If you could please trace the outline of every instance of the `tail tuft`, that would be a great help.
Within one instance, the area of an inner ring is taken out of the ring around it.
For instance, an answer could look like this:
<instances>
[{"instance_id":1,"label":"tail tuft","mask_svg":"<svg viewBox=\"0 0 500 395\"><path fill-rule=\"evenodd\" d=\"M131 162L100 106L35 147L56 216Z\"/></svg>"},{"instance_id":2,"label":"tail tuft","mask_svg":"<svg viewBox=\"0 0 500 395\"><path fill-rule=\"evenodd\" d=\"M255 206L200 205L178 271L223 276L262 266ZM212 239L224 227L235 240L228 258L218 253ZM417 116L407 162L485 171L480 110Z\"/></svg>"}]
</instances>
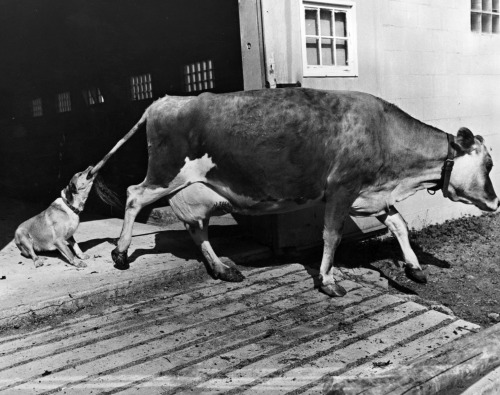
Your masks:
<instances>
[{"instance_id":1,"label":"tail tuft","mask_svg":"<svg viewBox=\"0 0 500 395\"><path fill-rule=\"evenodd\" d=\"M101 176L98 174L95 179L94 182L95 191L98 197L106 204L112 207L122 210L124 209L124 205L117 194L108 187L104 182Z\"/></svg>"}]
</instances>

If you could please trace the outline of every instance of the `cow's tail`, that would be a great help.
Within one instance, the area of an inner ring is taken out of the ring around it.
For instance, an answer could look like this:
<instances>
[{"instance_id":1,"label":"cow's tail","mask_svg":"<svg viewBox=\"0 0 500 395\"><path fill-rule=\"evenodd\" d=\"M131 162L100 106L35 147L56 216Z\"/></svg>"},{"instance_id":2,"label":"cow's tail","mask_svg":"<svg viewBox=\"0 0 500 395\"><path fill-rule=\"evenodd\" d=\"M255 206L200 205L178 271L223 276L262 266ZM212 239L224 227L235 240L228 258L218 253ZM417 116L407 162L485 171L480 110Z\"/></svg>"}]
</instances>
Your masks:
<instances>
[{"instance_id":1,"label":"cow's tail","mask_svg":"<svg viewBox=\"0 0 500 395\"><path fill-rule=\"evenodd\" d=\"M146 110L140 119L124 137L118 141L115 145L103 158L97 165L95 165L89 173L88 178L89 178L98 172L105 164L114 153L133 136L142 124L146 121L147 117L148 110Z\"/></svg>"},{"instance_id":2,"label":"cow's tail","mask_svg":"<svg viewBox=\"0 0 500 395\"><path fill-rule=\"evenodd\" d=\"M106 204L119 210L123 210L124 205L120 197L105 184L101 176L98 174L94 180L93 186L94 190L99 198Z\"/></svg>"}]
</instances>

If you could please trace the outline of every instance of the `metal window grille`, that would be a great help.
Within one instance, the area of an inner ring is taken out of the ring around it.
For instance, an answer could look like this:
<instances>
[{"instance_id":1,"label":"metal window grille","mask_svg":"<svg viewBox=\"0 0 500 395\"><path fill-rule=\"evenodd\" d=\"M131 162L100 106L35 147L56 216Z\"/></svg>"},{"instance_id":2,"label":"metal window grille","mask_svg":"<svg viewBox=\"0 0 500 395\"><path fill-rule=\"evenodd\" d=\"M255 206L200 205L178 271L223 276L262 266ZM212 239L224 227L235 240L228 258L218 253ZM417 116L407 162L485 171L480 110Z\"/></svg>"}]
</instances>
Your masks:
<instances>
[{"instance_id":1,"label":"metal window grille","mask_svg":"<svg viewBox=\"0 0 500 395\"><path fill-rule=\"evenodd\" d=\"M64 93L59 93L57 96L57 112L62 113L71 111L71 101L70 92L62 92Z\"/></svg>"},{"instance_id":2,"label":"metal window grille","mask_svg":"<svg viewBox=\"0 0 500 395\"><path fill-rule=\"evenodd\" d=\"M130 82L131 80L131 100L140 100L149 99L153 97L152 85L152 81L151 74L148 73L143 75L131 77Z\"/></svg>"},{"instance_id":3,"label":"metal window grille","mask_svg":"<svg viewBox=\"0 0 500 395\"><path fill-rule=\"evenodd\" d=\"M95 87L92 87L84 91L84 95L86 103L90 106L93 105L104 103L104 98L99 88Z\"/></svg>"},{"instance_id":4,"label":"metal window grille","mask_svg":"<svg viewBox=\"0 0 500 395\"><path fill-rule=\"evenodd\" d=\"M43 115L42 100L41 98L37 98L32 100L32 116L35 117L40 117Z\"/></svg>"},{"instance_id":5,"label":"metal window grille","mask_svg":"<svg viewBox=\"0 0 500 395\"><path fill-rule=\"evenodd\" d=\"M212 59L203 61L192 63L184 66L184 86L186 92L198 92L208 90L214 88L214 72Z\"/></svg>"},{"instance_id":6,"label":"metal window grille","mask_svg":"<svg viewBox=\"0 0 500 395\"><path fill-rule=\"evenodd\" d=\"M471 0L471 31L473 32L491 34L500 34L500 0Z\"/></svg>"},{"instance_id":7,"label":"metal window grille","mask_svg":"<svg viewBox=\"0 0 500 395\"><path fill-rule=\"evenodd\" d=\"M309 5L305 7L305 38L307 65L314 66L346 66L349 64L348 51L350 47L350 40L347 23L348 19L346 10L337 9L332 7L317 7Z\"/></svg>"}]
</instances>

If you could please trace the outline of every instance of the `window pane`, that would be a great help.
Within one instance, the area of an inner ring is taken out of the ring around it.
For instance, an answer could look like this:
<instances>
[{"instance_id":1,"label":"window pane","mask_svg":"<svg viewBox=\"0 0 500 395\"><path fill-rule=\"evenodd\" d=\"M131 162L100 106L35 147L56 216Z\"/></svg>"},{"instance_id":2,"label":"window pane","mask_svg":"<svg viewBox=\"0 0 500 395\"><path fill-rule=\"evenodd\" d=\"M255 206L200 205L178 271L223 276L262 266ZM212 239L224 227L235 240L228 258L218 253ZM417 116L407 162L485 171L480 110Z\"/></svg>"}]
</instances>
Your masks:
<instances>
[{"instance_id":1,"label":"window pane","mask_svg":"<svg viewBox=\"0 0 500 395\"><path fill-rule=\"evenodd\" d=\"M473 13L475 12L471 13L471 30L474 32L481 32L481 14L479 13Z\"/></svg>"},{"instance_id":2,"label":"window pane","mask_svg":"<svg viewBox=\"0 0 500 395\"><path fill-rule=\"evenodd\" d=\"M482 26L482 32L485 33L491 33L492 23L492 18L491 14L482 14L481 22Z\"/></svg>"},{"instance_id":3,"label":"window pane","mask_svg":"<svg viewBox=\"0 0 500 395\"><path fill-rule=\"evenodd\" d=\"M317 11L315 10L307 9L306 8L305 13L306 35L318 35L317 20Z\"/></svg>"},{"instance_id":4,"label":"window pane","mask_svg":"<svg viewBox=\"0 0 500 395\"><path fill-rule=\"evenodd\" d=\"M338 37L345 37L347 36L346 29L346 14L342 12L336 12L335 15L335 35Z\"/></svg>"},{"instance_id":5,"label":"window pane","mask_svg":"<svg viewBox=\"0 0 500 395\"><path fill-rule=\"evenodd\" d=\"M492 32L497 34L500 33L500 29L499 20L500 19L498 15L494 15L493 17L493 21Z\"/></svg>"},{"instance_id":6,"label":"window pane","mask_svg":"<svg viewBox=\"0 0 500 395\"><path fill-rule=\"evenodd\" d=\"M332 16L332 12L330 10L322 9L321 8L320 15L320 26L321 30L320 31L322 36L333 36Z\"/></svg>"},{"instance_id":7,"label":"window pane","mask_svg":"<svg viewBox=\"0 0 500 395\"><path fill-rule=\"evenodd\" d=\"M485 11L491 11L492 5L492 0L482 0L482 10Z\"/></svg>"},{"instance_id":8,"label":"window pane","mask_svg":"<svg viewBox=\"0 0 500 395\"><path fill-rule=\"evenodd\" d=\"M499 0L493 0L492 5L492 11L494 12L498 12L500 11L499 8Z\"/></svg>"},{"instance_id":9,"label":"window pane","mask_svg":"<svg viewBox=\"0 0 500 395\"><path fill-rule=\"evenodd\" d=\"M334 60L333 43L333 39L322 39L321 44L322 65L334 65Z\"/></svg>"},{"instance_id":10,"label":"window pane","mask_svg":"<svg viewBox=\"0 0 500 395\"><path fill-rule=\"evenodd\" d=\"M474 10L481 10L482 8L482 0L471 0L471 9Z\"/></svg>"},{"instance_id":11,"label":"window pane","mask_svg":"<svg viewBox=\"0 0 500 395\"><path fill-rule=\"evenodd\" d=\"M345 66L349 63L347 63L348 55L348 47L347 40L338 40L337 38L336 43L336 61L337 61L336 65L339 66Z\"/></svg>"},{"instance_id":12,"label":"window pane","mask_svg":"<svg viewBox=\"0 0 500 395\"><path fill-rule=\"evenodd\" d=\"M306 41L307 65L319 65L319 43L317 39L309 38L307 38Z\"/></svg>"}]
</instances>

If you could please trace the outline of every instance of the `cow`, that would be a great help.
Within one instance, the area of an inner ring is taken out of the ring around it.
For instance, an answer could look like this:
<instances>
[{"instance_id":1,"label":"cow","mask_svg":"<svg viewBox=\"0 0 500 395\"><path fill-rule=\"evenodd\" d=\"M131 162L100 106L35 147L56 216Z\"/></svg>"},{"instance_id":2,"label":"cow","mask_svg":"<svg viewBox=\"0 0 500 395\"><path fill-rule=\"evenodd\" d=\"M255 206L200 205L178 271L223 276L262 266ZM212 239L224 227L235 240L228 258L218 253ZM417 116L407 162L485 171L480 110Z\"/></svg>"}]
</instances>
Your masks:
<instances>
[{"instance_id":1,"label":"cow","mask_svg":"<svg viewBox=\"0 0 500 395\"><path fill-rule=\"evenodd\" d=\"M475 136L468 128L461 128L455 137L412 117L394 105L367 93L348 91L327 91L300 88L268 89L221 94L203 93L195 97L166 96L155 101L147 108L139 121L91 171L96 173L115 151L145 123L147 132L148 166L145 181L127 189L127 200L123 227L116 247L111 254L116 268L128 268L127 251L130 245L134 221L141 208L167 196L174 212L183 222L208 263L214 277L228 281L242 281L244 277L236 267L222 263L213 250L208 239L208 224L211 216L230 212L249 215L258 215L289 212L317 204L325 205L323 254L319 271L320 291L330 296L343 297L347 292L338 282L337 270L333 264L334 253L341 239L344 221L348 215L359 217L375 216L393 232L402 248L407 276L419 282L425 282L426 278L409 243L407 225L393 205L424 189L439 190L451 200L474 205L485 211L496 211L500 204L489 176L492 160L481 136Z\"/></svg>"}]
</instances>

